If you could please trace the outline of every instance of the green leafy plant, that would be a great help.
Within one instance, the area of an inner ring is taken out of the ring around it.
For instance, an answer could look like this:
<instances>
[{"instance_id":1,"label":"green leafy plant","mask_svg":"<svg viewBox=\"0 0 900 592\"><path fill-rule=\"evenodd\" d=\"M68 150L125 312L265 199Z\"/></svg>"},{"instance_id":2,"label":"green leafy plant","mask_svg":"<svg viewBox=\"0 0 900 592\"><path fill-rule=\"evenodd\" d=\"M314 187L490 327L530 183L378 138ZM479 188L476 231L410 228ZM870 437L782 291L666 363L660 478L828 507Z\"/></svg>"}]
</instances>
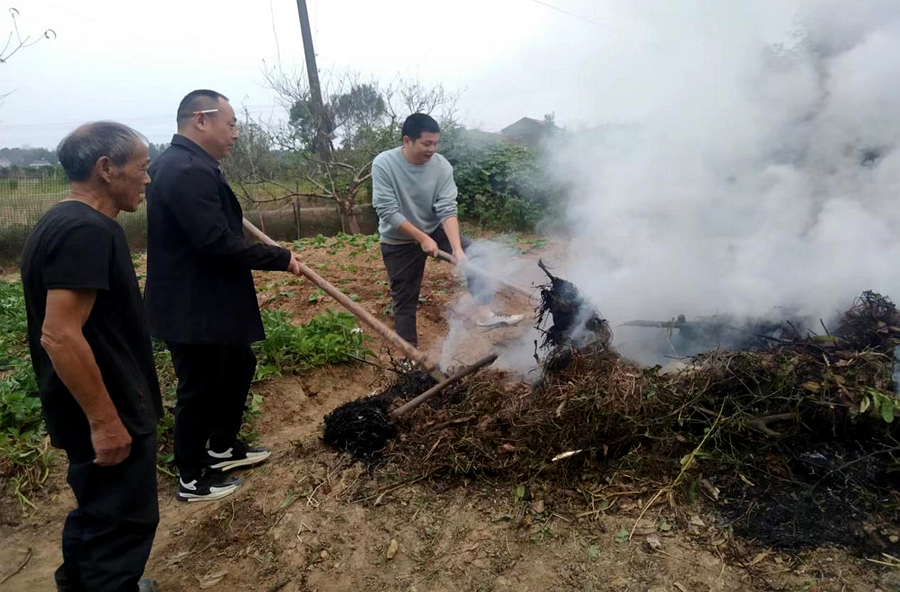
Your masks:
<instances>
[{"instance_id":1,"label":"green leafy plant","mask_svg":"<svg viewBox=\"0 0 900 592\"><path fill-rule=\"evenodd\" d=\"M283 311L267 311L262 312L267 339L254 345L258 358L257 380L329 363L344 363L373 354L365 345L368 338L359 327L355 318L350 313L330 311L319 315L303 325L297 326L290 323L290 315Z\"/></svg>"},{"instance_id":2,"label":"green leafy plant","mask_svg":"<svg viewBox=\"0 0 900 592\"><path fill-rule=\"evenodd\" d=\"M31 365L27 342L27 320L21 283L0 280L0 476L10 476L14 484L15 494L23 505L30 505L26 493L45 479L51 457L46 446L38 387Z\"/></svg>"},{"instance_id":3,"label":"green leafy plant","mask_svg":"<svg viewBox=\"0 0 900 592\"><path fill-rule=\"evenodd\" d=\"M859 414L863 414L868 411L871 417L877 418L879 417L888 423L892 423L897 416L900 416L900 398L873 388L865 388L861 402L858 410Z\"/></svg>"}]
</instances>

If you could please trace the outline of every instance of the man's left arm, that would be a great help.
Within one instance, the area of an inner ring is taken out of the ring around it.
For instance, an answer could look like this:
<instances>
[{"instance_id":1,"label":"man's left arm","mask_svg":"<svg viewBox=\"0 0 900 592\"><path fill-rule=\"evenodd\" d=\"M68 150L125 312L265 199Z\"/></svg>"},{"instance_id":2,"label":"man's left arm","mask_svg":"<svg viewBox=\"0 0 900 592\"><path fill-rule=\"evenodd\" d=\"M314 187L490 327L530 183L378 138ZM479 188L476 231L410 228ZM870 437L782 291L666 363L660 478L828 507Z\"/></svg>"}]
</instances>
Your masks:
<instances>
[{"instance_id":1,"label":"man's left arm","mask_svg":"<svg viewBox=\"0 0 900 592\"><path fill-rule=\"evenodd\" d=\"M447 163L447 173L439 187L434 208L451 245L452 253L457 260L458 265L465 262L466 258L462 247L459 229L457 200L458 196L458 191L453 178L453 167Z\"/></svg>"}]
</instances>

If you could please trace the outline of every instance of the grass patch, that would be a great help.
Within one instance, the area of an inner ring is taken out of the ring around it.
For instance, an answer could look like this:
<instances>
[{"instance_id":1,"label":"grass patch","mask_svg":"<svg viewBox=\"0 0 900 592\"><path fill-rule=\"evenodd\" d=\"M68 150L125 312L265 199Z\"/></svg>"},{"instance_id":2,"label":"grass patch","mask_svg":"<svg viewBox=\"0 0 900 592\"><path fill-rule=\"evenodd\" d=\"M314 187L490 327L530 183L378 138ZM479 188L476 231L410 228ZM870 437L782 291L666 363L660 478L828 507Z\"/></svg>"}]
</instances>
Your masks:
<instances>
[{"instance_id":1,"label":"grass patch","mask_svg":"<svg viewBox=\"0 0 900 592\"><path fill-rule=\"evenodd\" d=\"M350 362L373 354L365 345L369 338L360 329L354 316L345 312L328 311L315 317L308 322L298 326L291 323L289 314L283 311L264 310L262 313L267 339L254 345L258 360L255 381L281 376L285 373L298 372L319 365Z\"/></svg>"},{"instance_id":2,"label":"grass patch","mask_svg":"<svg viewBox=\"0 0 900 592\"><path fill-rule=\"evenodd\" d=\"M0 481L8 481L22 505L32 505L27 496L30 491L41 484L47 476L51 457L45 435L37 384L31 364L27 341L27 322L21 283L0 280Z\"/></svg>"}]
</instances>

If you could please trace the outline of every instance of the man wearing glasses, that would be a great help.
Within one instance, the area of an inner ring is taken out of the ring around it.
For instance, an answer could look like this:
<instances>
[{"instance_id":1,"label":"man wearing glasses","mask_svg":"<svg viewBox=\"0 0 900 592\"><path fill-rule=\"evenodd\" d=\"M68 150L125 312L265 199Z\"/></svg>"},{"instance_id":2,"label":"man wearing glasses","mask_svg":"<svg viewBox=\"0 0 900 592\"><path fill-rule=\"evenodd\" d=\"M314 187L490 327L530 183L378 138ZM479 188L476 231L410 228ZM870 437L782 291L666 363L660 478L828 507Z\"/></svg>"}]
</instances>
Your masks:
<instances>
[{"instance_id":1,"label":"man wearing glasses","mask_svg":"<svg viewBox=\"0 0 900 592\"><path fill-rule=\"evenodd\" d=\"M300 272L297 257L286 249L251 242L243 237L241 207L217 163L229 154L238 136L236 116L225 95L209 90L195 90L184 97L177 110L178 131L168 149L150 166L151 184L147 191L148 213L148 262L145 301L152 336L167 344L178 380L175 414L175 461L179 471L179 501L216 500L231 494L239 487L241 480L224 475L226 471L263 462L271 453L266 447L251 447L238 438L249 389L257 363L250 344L265 339L251 269Z\"/></svg>"}]
</instances>

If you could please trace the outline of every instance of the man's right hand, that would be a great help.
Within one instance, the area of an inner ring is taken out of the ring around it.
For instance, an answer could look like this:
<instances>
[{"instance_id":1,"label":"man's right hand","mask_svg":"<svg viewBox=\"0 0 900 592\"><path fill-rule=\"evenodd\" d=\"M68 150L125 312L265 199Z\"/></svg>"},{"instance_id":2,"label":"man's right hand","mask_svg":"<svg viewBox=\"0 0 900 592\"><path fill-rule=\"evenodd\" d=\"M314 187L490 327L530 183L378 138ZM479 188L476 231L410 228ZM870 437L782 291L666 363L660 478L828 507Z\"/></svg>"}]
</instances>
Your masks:
<instances>
[{"instance_id":1,"label":"man's right hand","mask_svg":"<svg viewBox=\"0 0 900 592\"><path fill-rule=\"evenodd\" d=\"M439 250L438 244L432 238L426 235L420 240L420 245L423 251L428 255L432 257L437 257Z\"/></svg>"},{"instance_id":2,"label":"man's right hand","mask_svg":"<svg viewBox=\"0 0 900 592\"><path fill-rule=\"evenodd\" d=\"M300 259L298 255L292 252L291 253L291 258L288 266L287 271L296 275L301 276L302 274L300 264Z\"/></svg>"},{"instance_id":3,"label":"man's right hand","mask_svg":"<svg viewBox=\"0 0 900 592\"><path fill-rule=\"evenodd\" d=\"M95 455L94 463L103 467L113 466L122 462L129 456L132 442L132 438L117 415L108 420L91 425L91 440Z\"/></svg>"}]
</instances>

